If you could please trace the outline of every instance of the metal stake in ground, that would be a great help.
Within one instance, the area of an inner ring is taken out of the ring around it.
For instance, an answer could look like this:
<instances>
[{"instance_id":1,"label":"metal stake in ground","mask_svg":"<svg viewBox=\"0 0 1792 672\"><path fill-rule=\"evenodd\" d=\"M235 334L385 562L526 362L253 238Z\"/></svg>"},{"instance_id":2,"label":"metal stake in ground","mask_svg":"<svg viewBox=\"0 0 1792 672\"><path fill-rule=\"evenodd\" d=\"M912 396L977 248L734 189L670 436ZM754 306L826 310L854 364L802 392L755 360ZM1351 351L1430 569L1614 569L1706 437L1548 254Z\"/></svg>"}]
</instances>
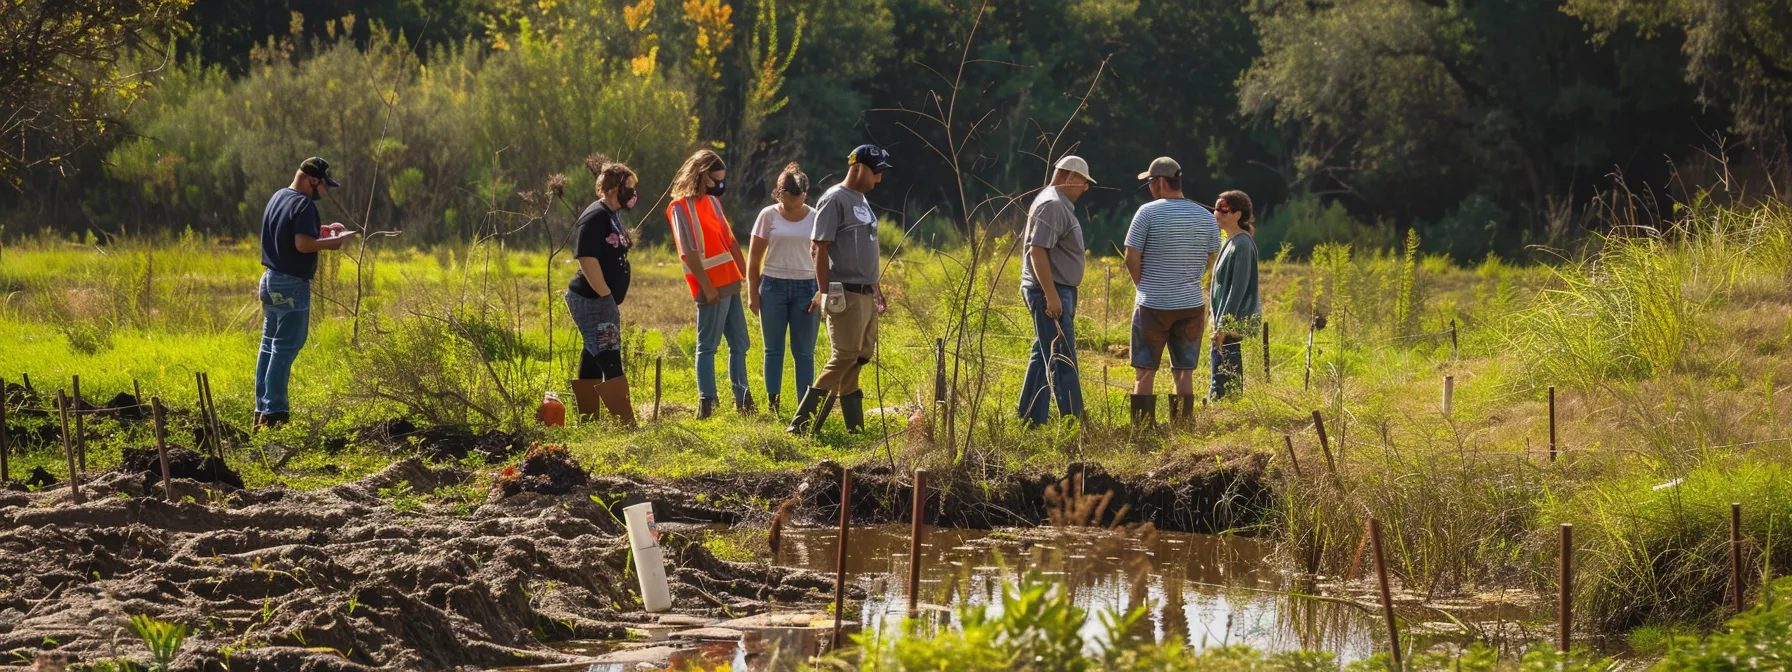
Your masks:
<instances>
[{"instance_id":1,"label":"metal stake in ground","mask_svg":"<svg viewBox=\"0 0 1792 672\"><path fill-rule=\"evenodd\" d=\"M70 485L74 503L78 505L84 503L79 488L80 473L77 467L73 449L70 439L69 407L68 398L63 390L57 390L57 407L59 411L62 433L62 442L68 469L70 473Z\"/></svg>"},{"instance_id":2,"label":"metal stake in ground","mask_svg":"<svg viewBox=\"0 0 1792 672\"><path fill-rule=\"evenodd\" d=\"M1558 446L1556 412L1556 390L1555 386L1549 386L1548 391L1549 435L1549 458L1552 463L1557 460Z\"/></svg>"},{"instance_id":3,"label":"metal stake in ground","mask_svg":"<svg viewBox=\"0 0 1792 672\"><path fill-rule=\"evenodd\" d=\"M1743 603L1742 544L1740 532L1741 510L1741 502L1731 502L1730 538L1731 584L1731 606L1733 614L1739 614L1743 609Z\"/></svg>"},{"instance_id":4,"label":"metal stake in ground","mask_svg":"<svg viewBox=\"0 0 1792 672\"><path fill-rule=\"evenodd\" d=\"M1561 524L1560 529L1558 619L1558 650L1565 654L1571 650L1572 610L1572 524Z\"/></svg>"},{"instance_id":5,"label":"metal stake in ground","mask_svg":"<svg viewBox=\"0 0 1792 672\"><path fill-rule=\"evenodd\" d=\"M1312 415L1320 444L1327 464L1328 470L1341 489L1342 484L1332 453L1329 448L1329 444L1321 413L1317 410L1313 410Z\"/></svg>"},{"instance_id":6,"label":"metal stake in ground","mask_svg":"<svg viewBox=\"0 0 1792 672\"><path fill-rule=\"evenodd\" d=\"M852 474L849 468L842 466L840 516L839 529L837 541L835 602L833 631L829 649L838 650L841 646L841 636L844 610L846 577L851 509Z\"/></svg>"},{"instance_id":7,"label":"metal stake in ground","mask_svg":"<svg viewBox=\"0 0 1792 672\"><path fill-rule=\"evenodd\" d=\"M663 356L658 356L655 361L654 384L653 420L656 421L660 420L662 392L662 378Z\"/></svg>"},{"instance_id":8,"label":"metal stake in ground","mask_svg":"<svg viewBox=\"0 0 1792 672\"><path fill-rule=\"evenodd\" d=\"M1291 436L1284 434L1285 445L1290 458L1292 469L1297 479L1301 477L1301 473L1297 455L1293 446Z\"/></svg>"},{"instance_id":9,"label":"metal stake in ground","mask_svg":"<svg viewBox=\"0 0 1792 672\"><path fill-rule=\"evenodd\" d=\"M6 384L4 379L0 377L0 485L10 482L10 473L9 456L10 448L6 417L7 401L5 390Z\"/></svg>"},{"instance_id":10,"label":"metal stake in ground","mask_svg":"<svg viewBox=\"0 0 1792 672\"><path fill-rule=\"evenodd\" d=\"M921 549L924 531L924 509L927 498L926 484L927 470L917 469L914 473L911 525L910 564L908 587L908 610L911 615L917 610L921 560Z\"/></svg>"},{"instance_id":11,"label":"metal stake in ground","mask_svg":"<svg viewBox=\"0 0 1792 672\"><path fill-rule=\"evenodd\" d=\"M164 488L164 497L166 502L174 502L173 497L165 434L165 430L162 407L158 397L152 399L150 403L153 425Z\"/></svg>"},{"instance_id":12,"label":"metal stake in ground","mask_svg":"<svg viewBox=\"0 0 1792 672\"><path fill-rule=\"evenodd\" d=\"M1403 654L1399 640L1398 626L1394 612L1387 572L1379 521L1371 517L1369 521L1370 538L1377 574L1383 615L1387 625L1390 642L1390 653L1393 670L1403 670Z\"/></svg>"},{"instance_id":13,"label":"metal stake in ground","mask_svg":"<svg viewBox=\"0 0 1792 672\"><path fill-rule=\"evenodd\" d=\"M86 471L84 435L84 414L82 410L82 396L80 390L79 375L73 375L72 380L72 388L73 398L71 411L74 415L74 441L78 466L81 471Z\"/></svg>"}]
</instances>

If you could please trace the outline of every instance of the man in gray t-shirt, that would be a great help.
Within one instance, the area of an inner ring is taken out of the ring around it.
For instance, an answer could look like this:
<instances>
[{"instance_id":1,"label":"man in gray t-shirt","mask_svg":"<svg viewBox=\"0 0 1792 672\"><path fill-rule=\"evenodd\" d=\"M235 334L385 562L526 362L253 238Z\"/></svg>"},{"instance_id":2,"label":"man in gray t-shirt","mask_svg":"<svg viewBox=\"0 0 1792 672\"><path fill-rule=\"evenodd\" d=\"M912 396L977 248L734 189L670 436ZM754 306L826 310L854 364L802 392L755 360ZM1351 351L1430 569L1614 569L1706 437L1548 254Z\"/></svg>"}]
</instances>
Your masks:
<instances>
[{"instance_id":1,"label":"man in gray t-shirt","mask_svg":"<svg viewBox=\"0 0 1792 672\"><path fill-rule=\"evenodd\" d=\"M1031 350L1017 411L1019 418L1039 426L1049 421L1050 404L1055 397L1061 415L1083 417L1080 382L1076 366L1075 314L1078 288L1085 272L1083 233L1073 209L1074 202L1094 183L1085 160L1076 156L1065 156L1056 164L1051 183L1040 191L1029 209L1023 239L1027 251L1022 263L1022 298L1029 311L1037 337Z\"/></svg>"},{"instance_id":2,"label":"man in gray t-shirt","mask_svg":"<svg viewBox=\"0 0 1792 672\"><path fill-rule=\"evenodd\" d=\"M863 430L863 394L859 386L859 372L875 355L878 316L885 308L879 285L879 255L876 216L864 194L881 182L883 172L892 167L886 151L874 145L861 145L848 156L849 169L843 182L829 189L818 202L812 240L818 292L809 309L826 311L831 354L820 374L803 398L787 431L796 434L821 425L834 399L838 399L848 432Z\"/></svg>"}]
</instances>

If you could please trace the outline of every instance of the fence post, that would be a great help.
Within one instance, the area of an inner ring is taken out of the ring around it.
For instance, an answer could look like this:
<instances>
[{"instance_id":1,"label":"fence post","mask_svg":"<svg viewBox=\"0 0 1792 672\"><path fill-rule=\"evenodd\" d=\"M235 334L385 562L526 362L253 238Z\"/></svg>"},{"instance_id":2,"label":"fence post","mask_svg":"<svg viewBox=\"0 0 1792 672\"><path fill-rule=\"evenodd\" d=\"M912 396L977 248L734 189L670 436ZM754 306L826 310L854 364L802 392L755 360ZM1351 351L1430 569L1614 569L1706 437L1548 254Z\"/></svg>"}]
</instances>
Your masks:
<instances>
[{"instance_id":1,"label":"fence post","mask_svg":"<svg viewBox=\"0 0 1792 672\"><path fill-rule=\"evenodd\" d=\"M77 467L73 448L70 440L69 401L65 391L58 389L57 394L57 404L62 432L62 440L67 466L69 470L69 480L74 504L79 505L84 503L79 487L80 473Z\"/></svg>"},{"instance_id":2,"label":"fence post","mask_svg":"<svg viewBox=\"0 0 1792 672\"><path fill-rule=\"evenodd\" d=\"M653 420L657 422L660 418L661 411L662 387L662 377L663 355L655 358L654 385Z\"/></svg>"},{"instance_id":3,"label":"fence post","mask_svg":"<svg viewBox=\"0 0 1792 672\"><path fill-rule=\"evenodd\" d=\"M1443 382L1442 405L1442 412L1447 419L1453 416L1454 375L1446 375Z\"/></svg>"},{"instance_id":4,"label":"fence post","mask_svg":"<svg viewBox=\"0 0 1792 672\"><path fill-rule=\"evenodd\" d=\"M837 543L836 566L835 609L832 639L830 643L830 650L838 650L841 646L841 635L844 611L846 572L851 514L851 499L852 475L849 467L841 465L841 508Z\"/></svg>"},{"instance_id":5,"label":"fence post","mask_svg":"<svg viewBox=\"0 0 1792 672\"><path fill-rule=\"evenodd\" d=\"M1558 620L1558 648L1565 656L1571 649L1572 613L1572 556L1573 552L1572 537L1572 524L1560 524Z\"/></svg>"},{"instance_id":6,"label":"fence post","mask_svg":"<svg viewBox=\"0 0 1792 672\"><path fill-rule=\"evenodd\" d=\"M153 425L162 476L165 501L173 503L173 497L165 436L165 431L162 407L158 396L150 401Z\"/></svg>"},{"instance_id":7,"label":"fence post","mask_svg":"<svg viewBox=\"0 0 1792 672\"><path fill-rule=\"evenodd\" d=\"M1403 653L1400 645L1398 627L1393 608L1379 523L1375 518L1369 518L1370 537L1378 579L1382 610L1387 626L1390 643L1390 654L1394 670L1403 670Z\"/></svg>"},{"instance_id":8,"label":"fence post","mask_svg":"<svg viewBox=\"0 0 1792 672\"><path fill-rule=\"evenodd\" d=\"M74 416L74 441L78 467L84 472L87 467L85 457L84 428L84 414L81 409L83 397L81 393L79 375L72 375L72 388L73 398L71 411Z\"/></svg>"},{"instance_id":9,"label":"fence post","mask_svg":"<svg viewBox=\"0 0 1792 672\"><path fill-rule=\"evenodd\" d=\"M1451 359L1455 360L1459 358L1459 347L1457 321L1455 318L1451 318L1450 334L1452 349Z\"/></svg>"},{"instance_id":10,"label":"fence post","mask_svg":"<svg viewBox=\"0 0 1792 672\"><path fill-rule=\"evenodd\" d=\"M921 562L921 549L924 532L924 509L927 498L926 484L927 470L918 468L914 473L914 480L912 500L910 562L908 588L908 610L911 615L917 610Z\"/></svg>"},{"instance_id":11,"label":"fence post","mask_svg":"<svg viewBox=\"0 0 1792 672\"><path fill-rule=\"evenodd\" d=\"M1733 614L1740 614L1743 610L1743 570L1740 527L1741 517L1741 502L1731 502L1730 540L1730 555L1732 579L1731 584L1731 605Z\"/></svg>"},{"instance_id":12,"label":"fence post","mask_svg":"<svg viewBox=\"0 0 1792 672\"><path fill-rule=\"evenodd\" d=\"M1330 449L1328 439L1320 411L1314 410L1312 415L1324 457L1329 471L1341 489L1343 485Z\"/></svg>"}]
</instances>

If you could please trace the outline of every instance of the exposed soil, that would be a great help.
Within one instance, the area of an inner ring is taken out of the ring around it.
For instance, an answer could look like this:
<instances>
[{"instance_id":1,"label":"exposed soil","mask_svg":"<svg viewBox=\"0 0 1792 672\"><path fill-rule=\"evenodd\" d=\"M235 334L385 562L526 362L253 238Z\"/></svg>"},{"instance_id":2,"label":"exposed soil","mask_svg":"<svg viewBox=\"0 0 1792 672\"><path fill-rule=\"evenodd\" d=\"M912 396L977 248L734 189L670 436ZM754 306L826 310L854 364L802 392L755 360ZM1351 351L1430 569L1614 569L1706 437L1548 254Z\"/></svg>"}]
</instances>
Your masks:
<instances>
[{"instance_id":1,"label":"exposed soil","mask_svg":"<svg viewBox=\"0 0 1792 672\"><path fill-rule=\"evenodd\" d=\"M648 617L639 613L621 524L590 495L609 500L659 497L659 488L615 481L579 487L564 495L522 494L494 498L467 515L455 515L446 504L400 513L377 493L405 481L419 494L462 481L465 473L406 459L371 477L320 491L298 492L278 488L243 490L175 478L175 503L160 501L160 488L147 489L143 472L103 474L84 485L87 504L74 506L65 487L34 493L0 493L0 579L9 587L0 597L0 650L9 661L52 650L89 662L125 655L147 662L129 631L128 616L140 613L187 624L193 633L175 667L181 670L457 670L568 660L539 642L559 638L616 638ZM663 536L670 554L676 612L708 616L735 616L765 611L767 601L825 603L832 581L812 573L719 561L682 533ZM675 502L663 508L661 522L717 517Z\"/></svg>"},{"instance_id":2,"label":"exposed soil","mask_svg":"<svg viewBox=\"0 0 1792 672\"><path fill-rule=\"evenodd\" d=\"M239 489L245 486L241 476L221 461L210 457L205 457L194 451L180 446L169 446L167 450L169 476L174 479L188 479L204 483L224 485ZM159 451L153 448L123 450L123 459L119 471L141 475L143 488L147 493L163 479Z\"/></svg>"}]
</instances>

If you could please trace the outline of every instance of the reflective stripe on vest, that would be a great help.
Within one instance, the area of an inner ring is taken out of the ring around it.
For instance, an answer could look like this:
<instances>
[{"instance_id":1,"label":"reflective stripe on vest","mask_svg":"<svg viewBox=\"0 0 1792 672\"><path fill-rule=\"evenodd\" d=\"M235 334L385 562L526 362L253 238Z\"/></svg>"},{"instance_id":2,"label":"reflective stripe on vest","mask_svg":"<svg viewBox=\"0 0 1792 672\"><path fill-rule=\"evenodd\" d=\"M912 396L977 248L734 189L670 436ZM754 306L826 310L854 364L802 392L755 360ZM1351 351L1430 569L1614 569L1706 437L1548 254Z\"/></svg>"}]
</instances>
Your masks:
<instances>
[{"instance_id":1,"label":"reflective stripe on vest","mask_svg":"<svg viewBox=\"0 0 1792 672\"><path fill-rule=\"evenodd\" d=\"M710 217L705 218L690 198L680 199L668 207L668 218L674 230L675 238L685 245L699 258L712 287L722 287L744 280L727 242L731 236L721 210L719 200L712 196L704 196L704 202L708 204ZM702 293L699 285L687 267L686 278L694 298ZM688 241L683 233L688 231L693 233ZM715 250L715 254L709 254L709 250Z\"/></svg>"}]
</instances>

